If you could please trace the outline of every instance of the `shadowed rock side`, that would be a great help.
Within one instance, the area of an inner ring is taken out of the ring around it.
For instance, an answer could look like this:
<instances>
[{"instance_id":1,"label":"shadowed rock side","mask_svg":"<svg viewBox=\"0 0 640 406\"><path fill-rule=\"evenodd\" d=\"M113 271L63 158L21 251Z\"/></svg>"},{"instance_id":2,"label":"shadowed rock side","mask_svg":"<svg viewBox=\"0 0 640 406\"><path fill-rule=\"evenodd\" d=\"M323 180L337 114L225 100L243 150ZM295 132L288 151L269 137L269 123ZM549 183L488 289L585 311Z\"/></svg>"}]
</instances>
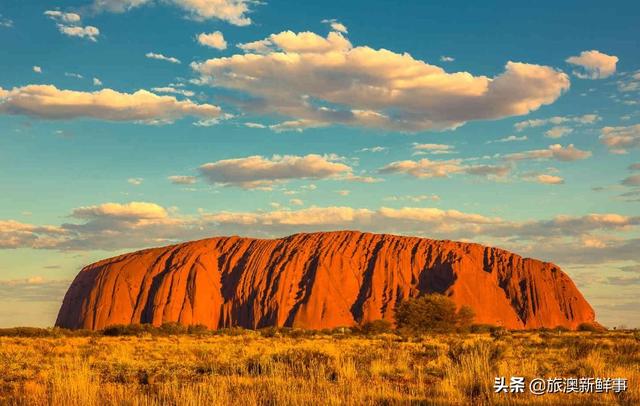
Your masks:
<instances>
[{"instance_id":1,"label":"shadowed rock side","mask_svg":"<svg viewBox=\"0 0 640 406\"><path fill-rule=\"evenodd\" d=\"M85 267L74 280L65 297L56 322L57 327L99 329L115 324L179 322L185 324L203 324L211 328L238 326L252 328L271 326L291 326L315 329L349 326L378 319L393 321L395 304L405 298L417 296L421 293L439 292L449 295L457 305L469 305L475 310L477 323L487 323L516 329L563 326L574 328L582 322L594 322L594 312L567 275L553 264L521 257L504 250L468 243L432 240L421 238L344 231L293 235L287 238L270 240L232 237L214 238L136 252L104 260Z\"/></svg>"}]
</instances>

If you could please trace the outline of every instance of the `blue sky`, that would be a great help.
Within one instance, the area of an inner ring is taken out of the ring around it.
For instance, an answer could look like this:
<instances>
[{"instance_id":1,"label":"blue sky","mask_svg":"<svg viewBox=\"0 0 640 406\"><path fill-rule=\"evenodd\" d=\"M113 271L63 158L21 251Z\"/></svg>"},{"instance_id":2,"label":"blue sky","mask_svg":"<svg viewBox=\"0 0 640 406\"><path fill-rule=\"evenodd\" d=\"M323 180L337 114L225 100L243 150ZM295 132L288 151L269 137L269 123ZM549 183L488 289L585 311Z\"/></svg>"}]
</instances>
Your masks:
<instances>
[{"instance_id":1,"label":"blue sky","mask_svg":"<svg viewBox=\"0 0 640 406\"><path fill-rule=\"evenodd\" d=\"M630 1L613 9L594 2L540 2L527 6L504 2L448 2L438 5L427 2L270 2L260 4L243 0L77 0L45 5L37 1L4 1L0 6L0 222L0 325L51 325L66 286L83 264L124 251L206 236L235 234L268 237L303 231L347 228L474 241L500 246L521 254L559 263L574 279L605 324L640 326L636 293L640 285L640 197L639 26L640 5ZM218 41L197 38L208 33Z\"/></svg>"}]
</instances>

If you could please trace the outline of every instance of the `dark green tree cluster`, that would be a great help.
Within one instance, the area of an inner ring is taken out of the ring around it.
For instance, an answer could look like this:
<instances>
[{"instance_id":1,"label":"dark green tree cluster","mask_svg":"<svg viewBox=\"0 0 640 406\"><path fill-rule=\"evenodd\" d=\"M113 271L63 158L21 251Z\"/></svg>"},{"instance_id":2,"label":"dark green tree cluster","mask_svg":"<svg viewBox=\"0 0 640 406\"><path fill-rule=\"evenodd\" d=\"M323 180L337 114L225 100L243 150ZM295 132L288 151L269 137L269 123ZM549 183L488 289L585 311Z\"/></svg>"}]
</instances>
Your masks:
<instances>
[{"instance_id":1,"label":"dark green tree cluster","mask_svg":"<svg viewBox=\"0 0 640 406\"><path fill-rule=\"evenodd\" d=\"M437 332L450 332L458 330L465 331L472 325L475 316L473 310L467 306L463 306L458 309L453 301L449 298L440 294L427 294L416 298L410 298L403 301L397 306L395 315L397 328L402 331L412 333Z\"/></svg>"}]
</instances>

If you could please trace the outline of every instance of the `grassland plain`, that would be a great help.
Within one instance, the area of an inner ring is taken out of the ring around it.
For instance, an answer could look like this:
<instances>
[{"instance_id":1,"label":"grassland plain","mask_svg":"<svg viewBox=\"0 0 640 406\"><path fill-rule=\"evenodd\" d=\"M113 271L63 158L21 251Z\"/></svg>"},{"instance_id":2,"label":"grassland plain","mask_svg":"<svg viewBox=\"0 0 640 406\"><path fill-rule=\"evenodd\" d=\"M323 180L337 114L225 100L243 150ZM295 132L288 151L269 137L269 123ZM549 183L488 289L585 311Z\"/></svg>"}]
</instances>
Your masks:
<instances>
[{"instance_id":1,"label":"grassland plain","mask_svg":"<svg viewBox=\"0 0 640 406\"><path fill-rule=\"evenodd\" d=\"M74 335L53 333L40 337L0 336L0 404L7 405L230 405L321 404L325 405L398 404L522 405L607 404L640 405L640 337L633 331L584 332L535 331L468 334L439 334L405 337L394 334L361 335L342 331L323 332L281 331L271 329L262 331L235 330L173 335L142 334L130 336L108 336L96 333ZM628 389L622 393L564 394L547 394L543 395L494 393L493 383L496 376L522 376L528 379L539 377L623 377L628 379Z\"/></svg>"}]
</instances>

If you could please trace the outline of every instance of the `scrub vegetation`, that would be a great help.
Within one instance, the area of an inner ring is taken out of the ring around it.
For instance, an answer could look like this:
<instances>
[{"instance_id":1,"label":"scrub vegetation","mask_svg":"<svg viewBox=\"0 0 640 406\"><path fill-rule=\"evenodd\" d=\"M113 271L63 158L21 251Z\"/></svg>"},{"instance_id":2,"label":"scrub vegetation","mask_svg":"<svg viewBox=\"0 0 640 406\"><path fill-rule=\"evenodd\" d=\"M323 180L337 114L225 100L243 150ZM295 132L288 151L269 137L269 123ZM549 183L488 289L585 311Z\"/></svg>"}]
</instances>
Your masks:
<instances>
[{"instance_id":1,"label":"scrub vegetation","mask_svg":"<svg viewBox=\"0 0 640 406\"><path fill-rule=\"evenodd\" d=\"M475 325L466 332L416 333L391 330L387 323L375 323L356 329L343 328L319 331L271 328L258 330L233 329L213 331L200 327L185 327L173 324L161 326L115 326L99 332L52 329L7 329L0 332L0 405L96 405L111 404L134 405L187 405L208 404L225 405L322 404L473 404L500 405L533 404L551 405L574 404L640 404L640 335L633 331L566 331L562 329L531 331L510 331ZM624 377L629 381L627 391L616 394L546 394L538 397L528 393L493 393L494 378L501 376L523 376L528 380L538 377Z\"/></svg>"}]
</instances>

